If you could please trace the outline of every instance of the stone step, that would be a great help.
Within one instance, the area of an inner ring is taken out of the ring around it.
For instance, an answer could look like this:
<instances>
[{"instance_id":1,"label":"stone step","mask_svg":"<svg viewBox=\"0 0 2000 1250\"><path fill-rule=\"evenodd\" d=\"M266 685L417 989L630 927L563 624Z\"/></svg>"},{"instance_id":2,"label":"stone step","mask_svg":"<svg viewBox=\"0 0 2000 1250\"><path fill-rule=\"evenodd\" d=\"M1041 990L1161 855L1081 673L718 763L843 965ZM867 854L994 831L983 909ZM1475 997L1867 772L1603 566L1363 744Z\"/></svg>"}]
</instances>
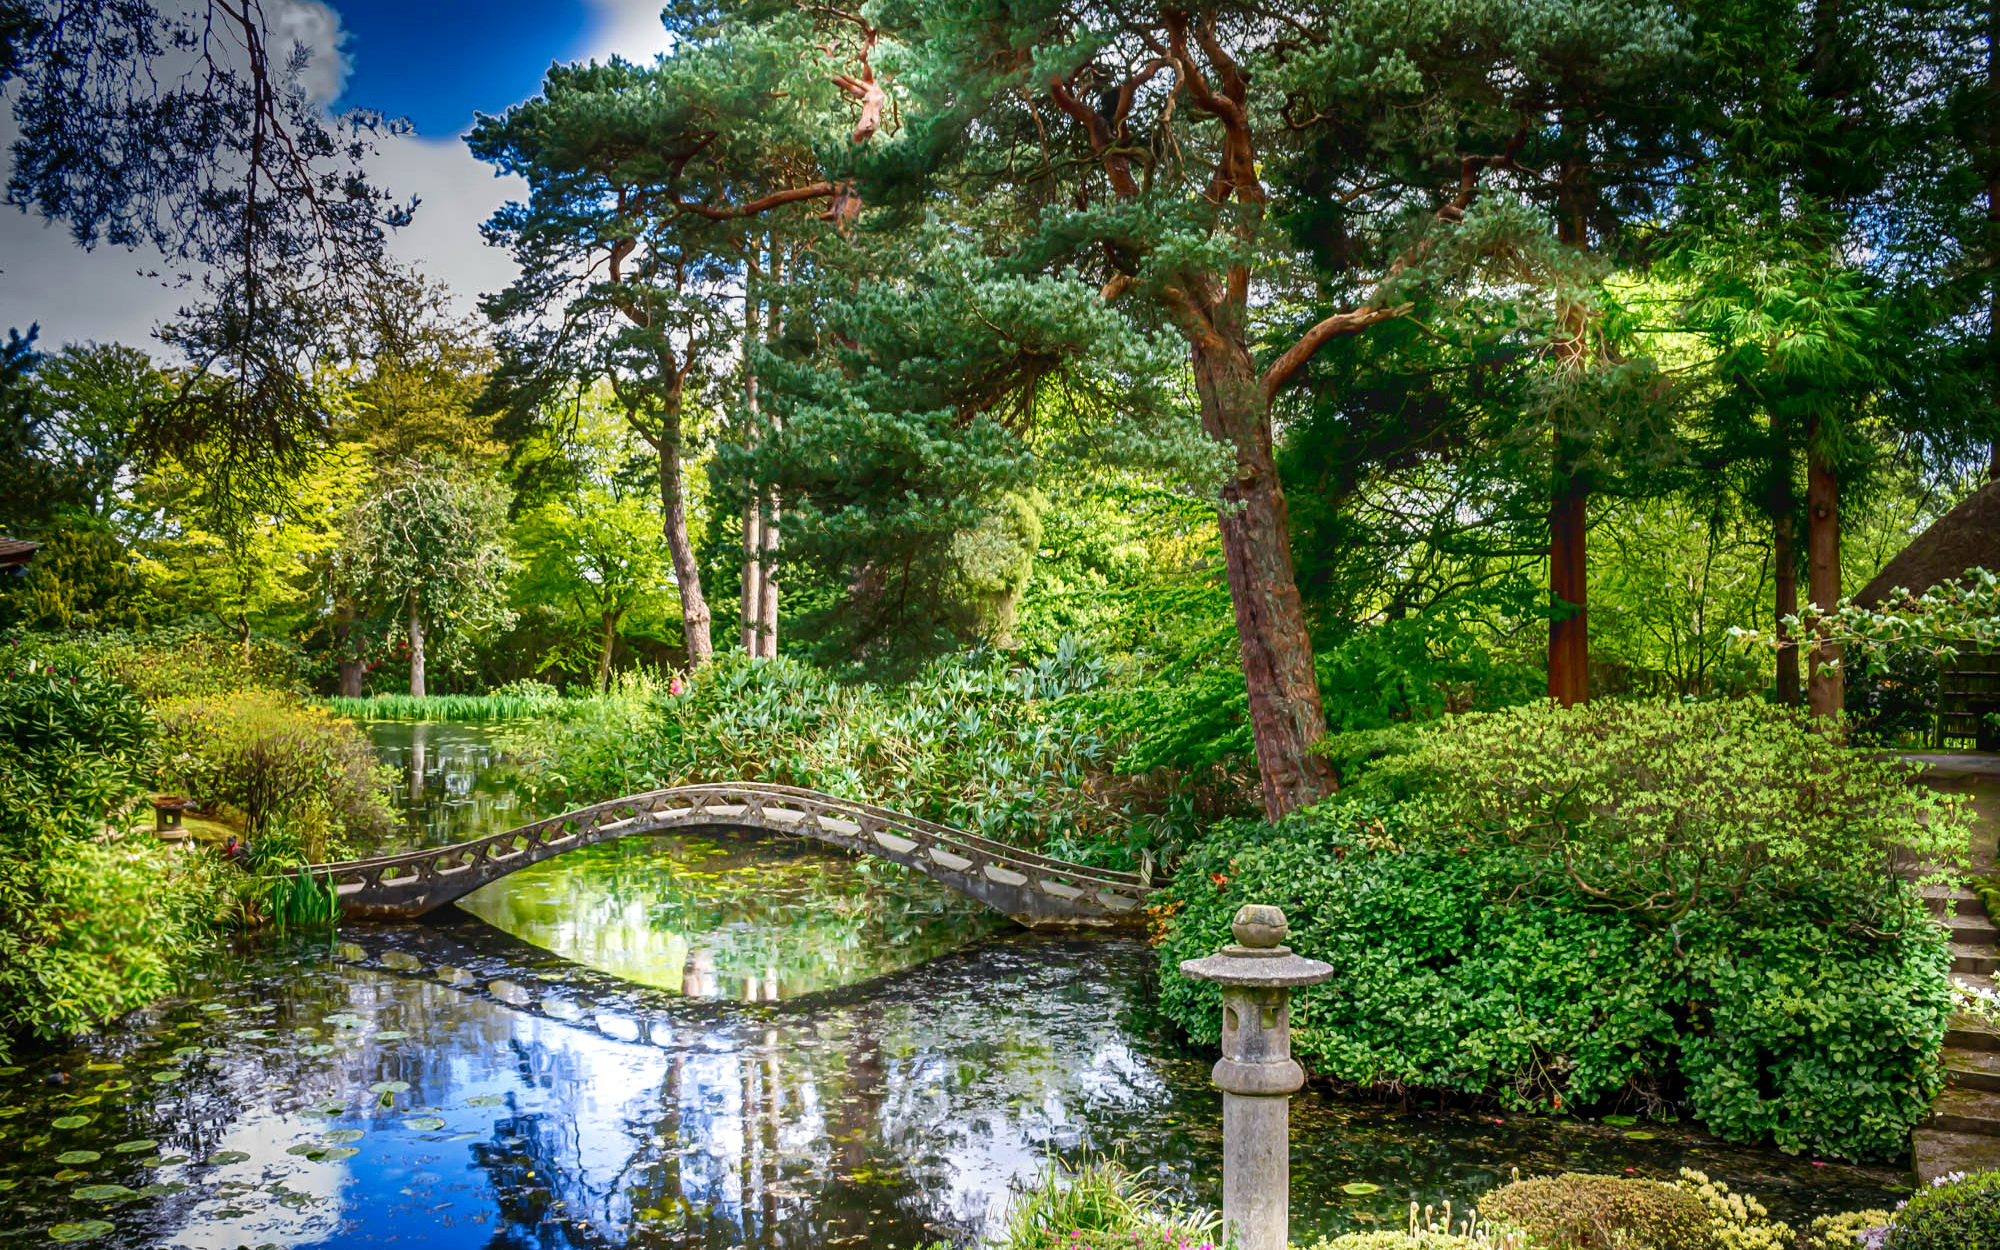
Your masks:
<instances>
[{"instance_id":1,"label":"stone step","mask_svg":"<svg viewBox=\"0 0 2000 1250\"><path fill-rule=\"evenodd\" d=\"M1953 942L1950 947L1953 972L1987 975L2000 971L2000 950L1990 945L1976 945Z\"/></svg>"},{"instance_id":2,"label":"stone step","mask_svg":"<svg viewBox=\"0 0 2000 1250\"><path fill-rule=\"evenodd\" d=\"M1989 946L2000 944L2000 927L1996 925L1982 913L1961 912L1949 919L1947 925L1953 942Z\"/></svg>"},{"instance_id":3,"label":"stone step","mask_svg":"<svg viewBox=\"0 0 2000 1250\"><path fill-rule=\"evenodd\" d=\"M1921 1127L1912 1133L1912 1163L1920 1184L1927 1187L1937 1178L1952 1172L1972 1172L2000 1169L2000 1138L1981 1135L1953 1133Z\"/></svg>"},{"instance_id":4,"label":"stone step","mask_svg":"<svg viewBox=\"0 0 2000 1250\"><path fill-rule=\"evenodd\" d=\"M1980 974L1962 974L1954 973L1953 980L1959 984L1971 988L1992 992L1996 992L1996 981L1992 975Z\"/></svg>"},{"instance_id":5,"label":"stone step","mask_svg":"<svg viewBox=\"0 0 2000 1250\"><path fill-rule=\"evenodd\" d=\"M2000 1052L1959 1050L1947 1049L1942 1056L1948 1083L1955 1087L2000 1093Z\"/></svg>"},{"instance_id":6,"label":"stone step","mask_svg":"<svg viewBox=\"0 0 2000 1250\"><path fill-rule=\"evenodd\" d=\"M1941 1131L1981 1136L2000 1137L2000 1092L1962 1087L1948 1087L1938 1095L1932 1104L1926 1126Z\"/></svg>"},{"instance_id":7,"label":"stone step","mask_svg":"<svg viewBox=\"0 0 2000 1250\"><path fill-rule=\"evenodd\" d=\"M1920 897L1928 908L1935 913L1941 914L1946 910L1947 904L1956 904L1956 908L1960 913L1973 912L1983 914L1984 910L1978 896L1967 888L1933 884L1920 887Z\"/></svg>"},{"instance_id":8,"label":"stone step","mask_svg":"<svg viewBox=\"0 0 2000 1250\"><path fill-rule=\"evenodd\" d=\"M1954 1013L1950 1018L1945 1039L1945 1049L1950 1050L2000 1052L2000 1029L1980 1018L1964 1013Z\"/></svg>"}]
</instances>

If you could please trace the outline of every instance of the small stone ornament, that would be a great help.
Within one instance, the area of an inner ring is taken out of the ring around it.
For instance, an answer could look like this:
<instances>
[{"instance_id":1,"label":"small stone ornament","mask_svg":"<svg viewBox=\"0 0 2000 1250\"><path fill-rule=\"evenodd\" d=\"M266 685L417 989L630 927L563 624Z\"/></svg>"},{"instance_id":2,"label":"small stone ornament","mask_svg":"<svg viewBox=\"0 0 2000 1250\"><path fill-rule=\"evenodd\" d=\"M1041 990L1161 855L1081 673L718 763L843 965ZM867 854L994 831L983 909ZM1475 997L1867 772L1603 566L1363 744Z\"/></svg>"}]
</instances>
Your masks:
<instances>
[{"instance_id":1,"label":"small stone ornament","mask_svg":"<svg viewBox=\"0 0 2000 1250\"><path fill-rule=\"evenodd\" d=\"M1236 942L1210 957L1181 963L1183 975L1220 985L1223 1003L1222 1057L1214 1066L1211 1079L1223 1093L1224 1133L1223 1221L1238 1250L1286 1250L1288 1239L1289 1130L1288 1099L1303 1083L1304 1073L1289 1052L1289 990L1325 982L1335 971L1330 964L1296 955L1282 943L1289 927L1283 912L1273 905L1247 904L1238 911L1231 926Z\"/></svg>"}]
</instances>

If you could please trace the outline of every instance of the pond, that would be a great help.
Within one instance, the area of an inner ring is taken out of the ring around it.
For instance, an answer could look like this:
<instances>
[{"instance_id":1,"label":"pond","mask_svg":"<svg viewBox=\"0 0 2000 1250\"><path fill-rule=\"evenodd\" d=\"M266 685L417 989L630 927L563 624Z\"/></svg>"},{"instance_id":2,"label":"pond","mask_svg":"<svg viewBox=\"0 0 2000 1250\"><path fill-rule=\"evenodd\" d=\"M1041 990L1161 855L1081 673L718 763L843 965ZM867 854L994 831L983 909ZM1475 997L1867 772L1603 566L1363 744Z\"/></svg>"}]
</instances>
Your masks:
<instances>
[{"instance_id":1,"label":"pond","mask_svg":"<svg viewBox=\"0 0 2000 1250\"><path fill-rule=\"evenodd\" d=\"M445 722L369 721L360 723L391 776L391 806L400 816L399 825L380 843L356 848L363 856L424 847L444 846L512 828L544 815L555 814L534 808L519 775L500 747L501 726Z\"/></svg>"},{"instance_id":2,"label":"pond","mask_svg":"<svg viewBox=\"0 0 2000 1250\"><path fill-rule=\"evenodd\" d=\"M1219 1099L1207 1081L1213 1055L1178 1045L1154 1012L1153 953L1136 937L1005 932L891 867L863 866L831 850L717 836L608 847L557 872L564 858L471 905L572 960L458 911L438 924L346 927L339 935L237 943L198 971L187 994L137 1014L87 1045L29 1055L0 1078L0 1247L76 1237L98 1246L908 1247L928 1238L970 1242L1048 1158L1114 1153L1190 1202L1219 1201ZM1573 1169L1668 1176L1698 1166L1793 1216L1893 1202L1903 1175L1725 1146L1677 1126L1610 1127L1501 1115L1438 1114L1312 1094L1294 1103L1294 1235L1401 1224L1408 1201L1465 1203L1511 1174ZM619 939L591 940L601 920Z\"/></svg>"}]
</instances>

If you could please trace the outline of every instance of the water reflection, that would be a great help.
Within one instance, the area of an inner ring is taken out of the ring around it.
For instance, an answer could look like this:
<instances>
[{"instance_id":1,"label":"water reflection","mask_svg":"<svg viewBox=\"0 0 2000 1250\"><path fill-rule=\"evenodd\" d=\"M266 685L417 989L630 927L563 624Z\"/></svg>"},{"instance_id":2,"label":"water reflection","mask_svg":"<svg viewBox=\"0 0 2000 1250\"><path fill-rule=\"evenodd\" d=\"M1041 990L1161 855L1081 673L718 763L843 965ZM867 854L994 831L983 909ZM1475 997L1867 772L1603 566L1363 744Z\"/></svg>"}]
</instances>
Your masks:
<instances>
[{"instance_id":1,"label":"water reflection","mask_svg":"<svg viewBox=\"0 0 2000 1250\"><path fill-rule=\"evenodd\" d=\"M722 998L748 1002L786 999L908 968L1003 926L996 914L919 874L884 861L849 855L800 838L743 833L632 838L570 852L491 883L460 901L459 906L514 937L624 979L698 998Z\"/></svg>"},{"instance_id":2,"label":"water reflection","mask_svg":"<svg viewBox=\"0 0 2000 1250\"><path fill-rule=\"evenodd\" d=\"M532 807L514 767L498 746L499 728L487 725L440 722L371 721L362 724L374 746L378 760L391 771L391 806L402 816L400 825L381 846L359 848L362 854L447 845L499 832L551 813Z\"/></svg>"},{"instance_id":3,"label":"water reflection","mask_svg":"<svg viewBox=\"0 0 2000 1250\"><path fill-rule=\"evenodd\" d=\"M90 1049L43 1056L0 1078L0 1223L39 1245L55 1223L110 1220L96 1246L415 1245L450 1247L907 1247L927 1237L969 1241L1048 1155L1114 1150L1198 1203L1217 1200L1219 1114L1205 1056L1154 1040L1148 950L1133 940L1007 934L875 982L783 1003L717 1004L646 989L574 966L468 921L458 926L354 929L334 948L293 943L244 950L210 973L191 1000L143 1014ZM1751 1190L1788 1215L1890 1203L1894 1171L1821 1166L1663 1128L1653 1141L1545 1121L1403 1114L1306 1095L1295 1110L1294 1236L1398 1222L1406 1201L1465 1203L1511 1167L1667 1174L1687 1162ZM1356 1179L1383 1185L1380 1195L1346 1196L1339 1186ZM102 1158L66 1165L57 1156L77 1149Z\"/></svg>"}]
</instances>

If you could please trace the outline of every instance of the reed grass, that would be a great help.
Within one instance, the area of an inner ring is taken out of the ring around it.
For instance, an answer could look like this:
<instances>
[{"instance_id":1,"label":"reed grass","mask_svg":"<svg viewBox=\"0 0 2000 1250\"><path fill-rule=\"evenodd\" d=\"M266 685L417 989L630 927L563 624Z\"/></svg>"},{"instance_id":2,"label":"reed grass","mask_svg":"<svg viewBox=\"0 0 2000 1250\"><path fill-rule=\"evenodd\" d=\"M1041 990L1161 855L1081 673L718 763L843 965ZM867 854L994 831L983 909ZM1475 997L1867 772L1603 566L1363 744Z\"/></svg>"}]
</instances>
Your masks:
<instances>
[{"instance_id":1,"label":"reed grass","mask_svg":"<svg viewBox=\"0 0 2000 1250\"><path fill-rule=\"evenodd\" d=\"M489 722L528 719L546 715L561 707L564 701L559 697L500 694L473 695L455 694L420 696L384 694L360 698L333 697L325 703L336 714L360 720Z\"/></svg>"}]
</instances>

